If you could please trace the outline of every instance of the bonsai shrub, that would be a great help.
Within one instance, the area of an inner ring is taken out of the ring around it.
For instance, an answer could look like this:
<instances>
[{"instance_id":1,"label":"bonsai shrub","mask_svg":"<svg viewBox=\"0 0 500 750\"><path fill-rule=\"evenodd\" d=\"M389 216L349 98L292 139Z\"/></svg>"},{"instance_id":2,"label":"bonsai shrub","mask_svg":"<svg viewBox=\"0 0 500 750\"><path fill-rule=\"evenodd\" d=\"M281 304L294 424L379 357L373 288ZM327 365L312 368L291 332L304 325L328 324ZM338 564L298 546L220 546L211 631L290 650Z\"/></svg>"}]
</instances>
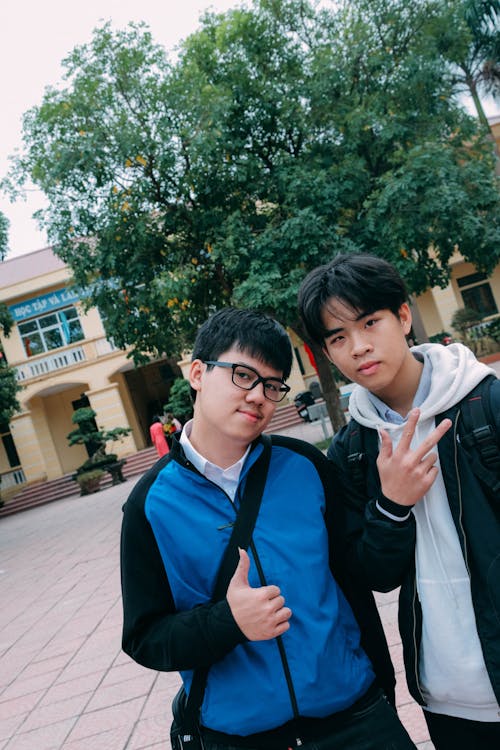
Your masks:
<instances>
[{"instance_id":1,"label":"bonsai shrub","mask_svg":"<svg viewBox=\"0 0 500 750\"><path fill-rule=\"evenodd\" d=\"M78 426L67 435L70 446L77 444L85 445L90 453L89 457L77 471L77 474L116 462L117 454L106 454L106 443L121 440L131 432L131 428L118 427L110 430L104 430L97 427L95 420L96 413L91 407L83 407L74 411L71 421Z\"/></svg>"},{"instance_id":2,"label":"bonsai shrub","mask_svg":"<svg viewBox=\"0 0 500 750\"><path fill-rule=\"evenodd\" d=\"M498 344L500 344L500 318L497 318L484 325L484 334L494 340Z\"/></svg>"},{"instance_id":3,"label":"bonsai shrub","mask_svg":"<svg viewBox=\"0 0 500 750\"><path fill-rule=\"evenodd\" d=\"M465 307L456 310L452 317L451 324L453 329L460 333L461 336L465 341L468 337L468 332L471 327L480 323L482 316L477 311L470 308Z\"/></svg>"}]
</instances>

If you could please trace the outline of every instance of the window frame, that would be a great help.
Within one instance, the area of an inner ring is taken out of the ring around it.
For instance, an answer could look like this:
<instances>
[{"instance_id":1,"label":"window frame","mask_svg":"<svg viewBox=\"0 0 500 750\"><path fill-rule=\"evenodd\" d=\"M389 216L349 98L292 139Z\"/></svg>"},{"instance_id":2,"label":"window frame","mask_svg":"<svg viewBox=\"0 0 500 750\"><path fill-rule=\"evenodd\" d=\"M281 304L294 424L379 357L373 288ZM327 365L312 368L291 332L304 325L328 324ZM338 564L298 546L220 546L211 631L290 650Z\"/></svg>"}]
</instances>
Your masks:
<instances>
[{"instance_id":1,"label":"window frame","mask_svg":"<svg viewBox=\"0 0 500 750\"><path fill-rule=\"evenodd\" d=\"M28 358L42 355L84 340L84 334L79 314L75 304L48 312L44 314L19 322L17 326L25 354ZM40 321L54 317L56 321L48 325L44 325ZM31 352L30 346L36 339L39 351ZM28 326L32 329L23 332L23 326ZM78 338L73 339L75 327ZM71 313L68 318L67 312Z\"/></svg>"}]
</instances>

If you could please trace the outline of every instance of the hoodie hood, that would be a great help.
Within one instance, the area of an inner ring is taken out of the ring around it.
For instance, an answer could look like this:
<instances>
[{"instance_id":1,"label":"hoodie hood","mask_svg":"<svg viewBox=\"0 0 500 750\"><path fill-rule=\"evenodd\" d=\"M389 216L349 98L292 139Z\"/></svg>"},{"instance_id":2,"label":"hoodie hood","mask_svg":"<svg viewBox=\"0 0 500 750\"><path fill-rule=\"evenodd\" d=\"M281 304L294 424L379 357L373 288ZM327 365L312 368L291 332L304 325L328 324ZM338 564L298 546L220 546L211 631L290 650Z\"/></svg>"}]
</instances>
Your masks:
<instances>
[{"instance_id":1,"label":"hoodie hood","mask_svg":"<svg viewBox=\"0 0 500 750\"><path fill-rule=\"evenodd\" d=\"M432 378L430 392L424 401L419 407L421 413L420 420L426 420L443 412L457 403L463 398L481 381L489 374L495 374L493 369L478 361L470 349L462 344L457 343L446 346L439 344L426 343L411 348L411 352L421 358L429 359L432 367ZM369 397L367 389L357 384L352 392L349 403L349 411L352 417L362 425L372 428L387 425L377 412Z\"/></svg>"}]
</instances>

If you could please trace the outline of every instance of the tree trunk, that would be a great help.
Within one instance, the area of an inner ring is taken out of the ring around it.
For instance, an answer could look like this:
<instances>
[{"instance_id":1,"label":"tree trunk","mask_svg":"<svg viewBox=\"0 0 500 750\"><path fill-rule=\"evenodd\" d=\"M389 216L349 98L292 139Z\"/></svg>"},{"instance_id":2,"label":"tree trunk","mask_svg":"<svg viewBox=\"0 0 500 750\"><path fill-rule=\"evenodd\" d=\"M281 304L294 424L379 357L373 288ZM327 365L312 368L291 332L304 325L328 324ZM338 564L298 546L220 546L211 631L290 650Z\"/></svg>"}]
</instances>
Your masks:
<instances>
[{"instance_id":1,"label":"tree trunk","mask_svg":"<svg viewBox=\"0 0 500 750\"><path fill-rule=\"evenodd\" d=\"M293 326L294 331L310 348L316 362L321 389L323 394L334 433L336 433L345 423L344 415L340 405L340 394L335 381L330 363L324 354L321 347L316 343L310 340L300 322L296 322Z\"/></svg>"}]
</instances>

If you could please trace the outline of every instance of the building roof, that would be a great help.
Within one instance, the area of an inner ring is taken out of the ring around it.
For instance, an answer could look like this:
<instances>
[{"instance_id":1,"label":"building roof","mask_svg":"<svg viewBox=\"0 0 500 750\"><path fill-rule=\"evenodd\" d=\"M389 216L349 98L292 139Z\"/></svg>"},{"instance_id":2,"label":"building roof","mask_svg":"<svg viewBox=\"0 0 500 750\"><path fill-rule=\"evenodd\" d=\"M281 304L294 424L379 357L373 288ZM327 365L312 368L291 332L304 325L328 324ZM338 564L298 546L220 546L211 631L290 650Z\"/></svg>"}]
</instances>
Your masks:
<instances>
[{"instance_id":1,"label":"building roof","mask_svg":"<svg viewBox=\"0 0 500 750\"><path fill-rule=\"evenodd\" d=\"M48 247L43 249L11 258L4 261L0 262L0 288L8 287L35 277L65 268L66 264L54 254L51 247Z\"/></svg>"}]
</instances>

